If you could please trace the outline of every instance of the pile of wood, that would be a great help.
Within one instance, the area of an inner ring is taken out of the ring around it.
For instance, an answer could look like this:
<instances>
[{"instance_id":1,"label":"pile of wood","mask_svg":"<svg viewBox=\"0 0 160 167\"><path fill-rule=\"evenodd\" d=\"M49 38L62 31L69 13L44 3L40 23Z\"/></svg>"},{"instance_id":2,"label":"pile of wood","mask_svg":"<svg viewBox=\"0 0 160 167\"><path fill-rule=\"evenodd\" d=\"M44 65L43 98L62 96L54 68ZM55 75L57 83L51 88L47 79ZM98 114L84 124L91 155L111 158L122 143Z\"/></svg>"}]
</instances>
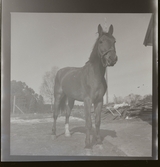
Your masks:
<instances>
[{"instance_id":1,"label":"pile of wood","mask_svg":"<svg viewBox=\"0 0 160 167\"><path fill-rule=\"evenodd\" d=\"M137 104L129 106L131 107L127 109L127 113L125 113L129 116L127 117L141 116L139 115L151 114L152 112L152 102L149 102L139 101Z\"/></svg>"},{"instance_id":2,"label":"pile of wood","mask_svg":"<svg viewBox=\"0 0 160 167\"><path fill-rule=\"evenodd\" d=\"M133 105L132 104L128 110L129 111L140 111L138 110L142 111L151 112L152 110L152 102L143 102L145 103L138 102L137 104Z\"/></svg>"},{"instance_id":3,"label":"pile of wood","mask_svg":"<svg viewBox=\"0 0 160 167\"><path fill-rule=\"evenodd\" d=\"M112 119L114 120L120 118L126 119L130 119L137 118L137 117L145 120L146 119L151 119L152 115L152 103L151 99L144 98L144 99L136 101L135 101L128 106L124 106L117 109L119 111L117 112L114 108L114 103L106 105L104 105L102 109L102 113L101 115L102 119L109 118L107 119ZM121 114L118 114L119 113Z\"/></svg>"}]
</instances>

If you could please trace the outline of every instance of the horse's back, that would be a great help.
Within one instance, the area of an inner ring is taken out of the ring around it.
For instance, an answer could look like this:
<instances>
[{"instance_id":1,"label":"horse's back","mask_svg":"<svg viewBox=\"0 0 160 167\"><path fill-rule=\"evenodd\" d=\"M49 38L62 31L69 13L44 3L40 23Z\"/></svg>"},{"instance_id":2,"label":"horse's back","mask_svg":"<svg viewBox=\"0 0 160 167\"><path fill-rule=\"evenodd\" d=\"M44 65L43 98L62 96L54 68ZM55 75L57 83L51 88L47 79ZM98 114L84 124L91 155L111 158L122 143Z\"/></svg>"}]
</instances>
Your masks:
<instances>
[{"instance_id":1,"label":"horse's back","mask_svg":"<svg viewBox=\"0 0 160 167\"><path fill-rule=\"evenodd\" d=\"M81 82L82 78L82 68L78 67L65 67L67 68L63 68L58 71L56 76L55 83L55 94L58 91L60 91L69 97L79 101L82 101L82 86Z\"/></svg>"},{"instance_id":2,"label":"horse's back","mask_svg":"<svg viewBox=\"0 0 160 167\"><path fill-rule=\"evenodd\" d=\"M57 79L60 81L62 81L64 77L68 74L72 72L76 72L76 71L81 69L77 67L76 67L66 67L61 69L57 72L56 76L56 80Z\"/></svg>"}]
</instances>

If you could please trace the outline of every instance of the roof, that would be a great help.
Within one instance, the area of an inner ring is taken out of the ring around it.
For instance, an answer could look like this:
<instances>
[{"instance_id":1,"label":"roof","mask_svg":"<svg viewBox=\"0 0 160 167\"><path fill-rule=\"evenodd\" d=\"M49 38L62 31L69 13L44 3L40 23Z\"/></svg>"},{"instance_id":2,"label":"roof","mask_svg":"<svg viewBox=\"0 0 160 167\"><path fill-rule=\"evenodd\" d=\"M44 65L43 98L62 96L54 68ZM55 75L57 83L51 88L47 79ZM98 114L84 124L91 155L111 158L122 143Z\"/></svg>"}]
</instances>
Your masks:
<instances>
[{"instance_id":1,"label":"roof","mask_svg":"<svg viewBox=\"0 0 160 167\"><path fill-rule=\"evenodd\" d=\"M146 46L152 46L153 44L153 14L152 14L148 27L144 41L143 45L144 44Z\"/></svg>"}]
</instances>

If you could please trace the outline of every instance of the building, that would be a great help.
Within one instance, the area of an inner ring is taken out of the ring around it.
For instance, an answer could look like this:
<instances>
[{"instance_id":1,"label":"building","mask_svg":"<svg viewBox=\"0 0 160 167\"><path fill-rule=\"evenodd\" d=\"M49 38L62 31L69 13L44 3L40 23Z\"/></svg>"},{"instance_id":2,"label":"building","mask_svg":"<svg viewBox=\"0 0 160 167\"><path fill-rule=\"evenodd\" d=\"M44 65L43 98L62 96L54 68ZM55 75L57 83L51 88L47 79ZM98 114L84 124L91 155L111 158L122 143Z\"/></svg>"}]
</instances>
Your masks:
<instances>
[{"instance_id":1,"label":"building","mask_svg":"<svg viewBox=\"0 0 160 167\"><path fill-rule=\"evenodd\" d=\"M153 46L153 16L154 18L153 14L152 14L148 27L145 37L143 45L144 44L146 46Z\"/></svg>"}]
</instances>

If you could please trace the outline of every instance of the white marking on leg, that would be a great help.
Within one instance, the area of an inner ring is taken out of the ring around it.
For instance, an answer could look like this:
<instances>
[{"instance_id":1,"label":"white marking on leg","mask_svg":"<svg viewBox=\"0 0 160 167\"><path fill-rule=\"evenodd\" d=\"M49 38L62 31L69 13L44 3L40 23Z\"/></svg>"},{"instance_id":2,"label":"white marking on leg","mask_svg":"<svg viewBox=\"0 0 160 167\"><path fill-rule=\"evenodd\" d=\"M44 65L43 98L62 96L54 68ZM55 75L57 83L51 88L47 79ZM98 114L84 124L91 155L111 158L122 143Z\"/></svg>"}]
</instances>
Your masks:
<instances>
[{"instance_id":1,"label":"white marking on leg","mask_svg":"<svg viewBox=\"0 0 160 167\"><path fill-rule=\"evenodd\" d=\"M65 136L70 136L69 125L70 124L65 124Z\"/></svg>"}]
</instances>

